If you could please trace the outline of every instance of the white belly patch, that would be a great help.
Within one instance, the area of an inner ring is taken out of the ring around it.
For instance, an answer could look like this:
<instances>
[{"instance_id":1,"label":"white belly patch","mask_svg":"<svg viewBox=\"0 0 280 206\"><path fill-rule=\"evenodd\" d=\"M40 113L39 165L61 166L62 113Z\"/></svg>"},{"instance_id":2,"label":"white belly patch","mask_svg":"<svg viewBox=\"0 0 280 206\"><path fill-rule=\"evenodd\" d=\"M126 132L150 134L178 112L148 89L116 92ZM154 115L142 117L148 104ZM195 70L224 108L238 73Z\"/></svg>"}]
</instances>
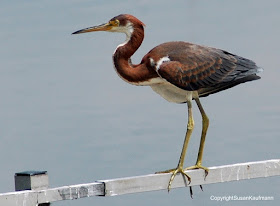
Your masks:
<instances>
[{"instance_id":1,"label":"white belly patch","mask_svg":"<svg viewBox=\"0 0 280 206\"><path fill-rule=\"evenodd\" d=\"M177 87L173 85L168 82L163 82L165 83L161 83L150 85L150 86L153 90L165 99L170 102L179 103L183 103L189 100L191 101L193 97L193 95L196 95L196 92L184 90Z\"/></svg>"}]
</instances>

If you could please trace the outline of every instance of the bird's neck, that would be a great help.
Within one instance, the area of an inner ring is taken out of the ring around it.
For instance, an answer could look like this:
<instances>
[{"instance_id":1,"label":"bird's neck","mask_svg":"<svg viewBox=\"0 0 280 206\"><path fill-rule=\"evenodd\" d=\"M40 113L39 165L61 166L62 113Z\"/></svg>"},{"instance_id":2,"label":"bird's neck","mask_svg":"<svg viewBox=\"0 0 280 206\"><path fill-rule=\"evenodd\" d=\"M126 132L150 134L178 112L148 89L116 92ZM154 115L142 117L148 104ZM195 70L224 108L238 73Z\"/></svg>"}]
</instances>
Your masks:
<instances>
[{"instance_id":1,"label":"bird's neck","mask_svg":"<svg viewBox=\"0 0 280 206\"><path fill-rule=\"evenodd\" d=\"M136 52L136 51L140 46L141 45L144 38L144 29L142 25L141 26L134 28L133 28L132 32L128 33L127 32L127 37L126 42L118 46L113 56L113 62L116 70L119 76L125 81L131 84L139 85L143 85L142 83L150 79L151 77L150 71L147 68L145 64L132 65L130 57Z\"/></svg>"}]
</instances>

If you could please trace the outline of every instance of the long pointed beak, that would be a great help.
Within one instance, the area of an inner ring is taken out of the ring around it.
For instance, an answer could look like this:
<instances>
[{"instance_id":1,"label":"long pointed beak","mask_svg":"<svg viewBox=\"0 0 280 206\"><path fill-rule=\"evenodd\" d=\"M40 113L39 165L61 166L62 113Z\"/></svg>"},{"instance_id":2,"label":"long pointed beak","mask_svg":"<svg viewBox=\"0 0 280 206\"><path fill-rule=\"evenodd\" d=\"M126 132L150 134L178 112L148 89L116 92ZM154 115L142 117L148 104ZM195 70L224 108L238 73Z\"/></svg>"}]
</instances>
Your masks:
<instances>
[{"instance_id":1,"label":"long pointed beak","mask_svg":"<svg viewBox=\"0 0 280 206\"><path fill-rule=\"evenodd\" d=\"M112 27L113 26L108 23L104 23L106 24L102 24L97 26L90 27L80 30L77 31L71 34L78 34L90 32L101 31L107 31L111 30Z\"/></svg>"}]
</instances>

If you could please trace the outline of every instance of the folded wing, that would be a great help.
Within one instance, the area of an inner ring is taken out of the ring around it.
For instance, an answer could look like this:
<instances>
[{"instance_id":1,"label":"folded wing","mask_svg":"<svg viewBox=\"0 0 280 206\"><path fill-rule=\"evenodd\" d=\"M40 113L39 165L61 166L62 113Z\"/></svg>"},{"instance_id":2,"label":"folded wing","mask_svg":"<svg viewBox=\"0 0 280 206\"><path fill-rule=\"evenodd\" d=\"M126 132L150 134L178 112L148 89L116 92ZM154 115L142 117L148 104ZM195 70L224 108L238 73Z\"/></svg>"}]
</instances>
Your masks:
<instances>
[{"instance_id":1,"label":"folded wing","mask_svg":"<svg viewBox=\"0 0 280 206\"><path fill-rule=\"evenodd\" d=\"M248 81L259 79L260 77L256 75L261 70L253 61L230 53L222 50L182 42L179 47L169 50L168 57L169 61L164 62L160 65L158 65L157 70L158 74L172 84L182 89L192 91L197 90L200 96L206 96Z\"/></svg>"}]
</instances>

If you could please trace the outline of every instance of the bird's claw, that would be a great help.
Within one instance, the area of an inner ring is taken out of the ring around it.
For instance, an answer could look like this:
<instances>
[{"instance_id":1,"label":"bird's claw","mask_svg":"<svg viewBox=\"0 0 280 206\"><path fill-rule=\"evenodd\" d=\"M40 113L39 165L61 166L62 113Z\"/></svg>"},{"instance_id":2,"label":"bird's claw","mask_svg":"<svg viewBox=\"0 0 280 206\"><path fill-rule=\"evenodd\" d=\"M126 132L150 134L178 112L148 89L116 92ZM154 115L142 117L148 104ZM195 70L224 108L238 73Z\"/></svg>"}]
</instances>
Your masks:
<instances>
[{"instance_id":1,"label":"bird's claw","mask_svg":"<svg viewBox=\"0 0 280 206\"><path fill-rule=\"evenodd\" d=\"M192 186L189 187L190 191L190 196L193 200L193 193ZM201 190L202 192L203 190L203 189L202 185L199 185Z\"/></svg>"},{"instance_id":2,"label":"bird's claw","mask_svg":"<svg viewBox=\"0 0 280 206\"><path fill-rule=\"evenodd\" d=\"M203 166L200 164L196 164L196 165L188 167L184 169L183 169L180 167L173 169L166 170L164 171L156 172L156 174L168 173L172 173L168 185L168 192L170 191L171 187L171 185L177 173L180 173L188 179L188 186L191 182L191 177L184 171L188 170L199 169L203 169L205 172L205 179L208 174L209 170L208 168ZM190 193L192 198L192 190L190 187ZM203 192L202 186L200 186L200 187Z\"/></svg>"},{"instance_id":3,"label":"bird's claw","mask_svg":"<svg viewBox=\"0 0 280 206\"><path fill-rule=\"evenodd\" d=\"M203 166L200 164L196 164L196 165L185 168L185 170L201 169L203 169L205 172L205 176L204 180L205 180L207 175L208 175L209 169L208 168Z\"/></svg>"},{"instance_id":4,"label":"bird's claw","mask_svg":"<svg viewBox=\"0 0 280 206\"><path fill-rule=\"evenodd\" d=\"M168 170L164 171L156 172L156 174L168 173L172 173L171 176L171 177L168 184L168 192L170 191L171 187L171 185L177 173L180 173L188 179L188 184L192 183L191 182L191 178L183 169L178 167L178 168Z\"/></svg>"}]
</instances>

